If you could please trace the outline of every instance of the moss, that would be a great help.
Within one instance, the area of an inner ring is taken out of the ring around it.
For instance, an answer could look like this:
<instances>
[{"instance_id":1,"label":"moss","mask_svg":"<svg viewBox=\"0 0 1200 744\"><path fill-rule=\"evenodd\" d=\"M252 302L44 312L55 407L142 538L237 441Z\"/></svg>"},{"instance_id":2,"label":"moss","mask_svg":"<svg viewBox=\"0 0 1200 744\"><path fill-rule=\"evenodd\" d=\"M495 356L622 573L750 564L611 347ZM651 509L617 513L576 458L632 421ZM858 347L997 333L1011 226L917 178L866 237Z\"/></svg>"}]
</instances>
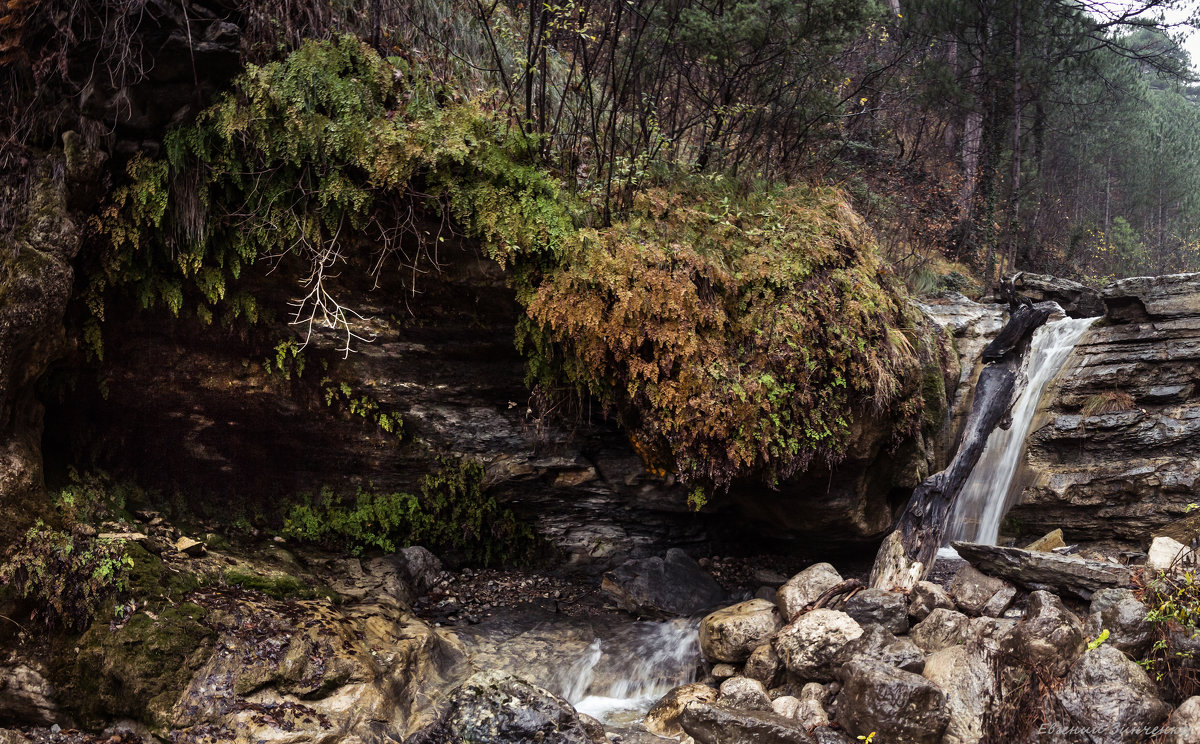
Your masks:
<instances>
[{"instance_id":1,"label":"moss","mask_svg":"<svg viewBox=\"0 0 1200 744\"><path fill-rule=\"evenodd\" d=\"M182 599L187 593L199 588L206 583L205 578L195 574L168 569L158 557L150 553L139 544L130 543L127 548L127 553L133 560L133 566L129 569L128 580L131 595L140 603L155 607Z\"/></svg>"},{"instance_id":2,"label":"moss","mask_svg":"<svg viewBox=\"0 0 1200 744\"><path fill-rule=\"evenodd\" d=\"M223 575L226 584L260 592L277 599L311 599L324 598L333 601L339 598L337 593L326 586L310 586L293 576L285 574L260 574L232 568Z\"/></svg>"},{"instance_id":3,"label":"moss","mask_svg":"<svg viewBox=\"0 0 1200 744\"><path fill-rule=\"evenodd\" d=\"M113 630L107 620L98 620L72 645L69 639L60 639L56 674L59 698L85 726L97 726L114 718L127 717L142 721L153 728L167 726L171 708L195 673L209 657L214 647L215 633L202 623L207 611L194 603L183 603L163 610L153 616L145 612L136 613L125 625Z\"/></svg>"}]
</instances>

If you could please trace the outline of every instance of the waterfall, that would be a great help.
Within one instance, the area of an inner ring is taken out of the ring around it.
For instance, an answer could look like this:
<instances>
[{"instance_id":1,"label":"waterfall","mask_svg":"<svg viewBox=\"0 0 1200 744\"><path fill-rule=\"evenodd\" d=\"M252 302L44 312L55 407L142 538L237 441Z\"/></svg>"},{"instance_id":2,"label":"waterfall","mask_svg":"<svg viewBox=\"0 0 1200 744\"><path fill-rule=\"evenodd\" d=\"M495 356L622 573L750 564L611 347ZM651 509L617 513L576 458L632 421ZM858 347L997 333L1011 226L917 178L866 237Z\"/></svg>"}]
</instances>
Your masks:
<instances>
[{"instance_id":1,"label":"waterfall","mask_svg":"<svg viewBox=\"0 0 1200 744\"><path fill-rule=\"evenodd\" d=\"M1096 318L1065 319L1045 324L1037 330L1032 339L1026 367L1028 383L1012 407L1012 425L1006 430L998 428L992 432L979 459L958 497L947 530L947 539L994 544L997 538L1001 521L1014 502L1013 481L1018 468L1025 441L1044 391L1056 376L1080 339Z\"/></svg>"},{"instance_id":2,"label":"waterfall","mask_svg":"<svg viewBox=\"0 0 1200 744\"><path fill-rule=\"evenodd\" d=\"M571 666L568 679L561 680L558 686L567 700L578 710L606 722L629 723L640 719L651 705L674 687L694 681L700 657L698 642L698 619L680 619L666 622L639 622L618 630L610 637L595 642L577 664Z\"/></svg>"}]
</instances>

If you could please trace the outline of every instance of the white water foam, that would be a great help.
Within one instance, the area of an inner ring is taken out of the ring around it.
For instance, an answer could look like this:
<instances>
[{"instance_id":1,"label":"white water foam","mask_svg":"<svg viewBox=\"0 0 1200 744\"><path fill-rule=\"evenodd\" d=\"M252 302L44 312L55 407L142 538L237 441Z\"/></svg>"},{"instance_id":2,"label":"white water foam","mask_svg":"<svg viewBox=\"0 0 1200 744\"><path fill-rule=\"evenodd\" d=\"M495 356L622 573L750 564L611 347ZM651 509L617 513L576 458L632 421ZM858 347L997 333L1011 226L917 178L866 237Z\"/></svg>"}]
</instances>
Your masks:
<instances>
[{"instance_id":1,"label":"white water foam","mask_svg":"<svg viewBox=\"0 0 1200 744\"><path fill-rule=\"evenodd\" d=\"M1025 442L1043 394L1095 318L1075 319L1069 318L1044 325L1036 331L1032 339L1027 367L1028 383L1012 408L1012 425L1006 430L998 428L992 432L979 459L959 495L947 529L948 540L961 540L994 545L997 538L1001 521L1014 502L1013 483Z\"/></svg>"}]
</instances>

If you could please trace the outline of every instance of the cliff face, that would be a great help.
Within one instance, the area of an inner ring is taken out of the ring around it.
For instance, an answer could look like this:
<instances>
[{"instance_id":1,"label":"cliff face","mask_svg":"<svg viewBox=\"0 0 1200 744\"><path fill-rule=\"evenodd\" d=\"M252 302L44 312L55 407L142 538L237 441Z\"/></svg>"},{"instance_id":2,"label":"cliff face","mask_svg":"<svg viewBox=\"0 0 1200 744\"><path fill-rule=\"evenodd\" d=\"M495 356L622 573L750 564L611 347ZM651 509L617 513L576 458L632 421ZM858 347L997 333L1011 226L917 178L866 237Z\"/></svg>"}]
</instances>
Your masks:
<instances>
[{"instance_id":1,"label":"cliff face","mask_svg":"<svg viewBox=\"0 0 1200 744\"><path fill-rule=\"evenodd\" d=\"M80 247L79 230L67 211L69 172L60 156L38 163L28 181L28 196L8 241L0 244L0 545L8 545L43 511L41 442L43 410L35 395L35 384L51 359L61 350L64 340L62 320L73 282L71 262Z\"/></svg>"},{"instance_id":2,"label":"cliff face","mask_svg":"<svg viewBox=\"0 0 1200 744\"><path fill-rule=\"evenodd\" d=\"M1200 501L1200 274L1127 279L1115 283L1102 292L1107 314L1086 334L1061 373L1055 390L1047 397L1043 423L1028 440L1025 461L1031 475L1022 492L1022 502L1009 513L1009 530L1040 534L1061 526L1069 540L1108 540L1144 546L1153 530L1182 516L1193 502Z\"/></svg>"}]
</instances>

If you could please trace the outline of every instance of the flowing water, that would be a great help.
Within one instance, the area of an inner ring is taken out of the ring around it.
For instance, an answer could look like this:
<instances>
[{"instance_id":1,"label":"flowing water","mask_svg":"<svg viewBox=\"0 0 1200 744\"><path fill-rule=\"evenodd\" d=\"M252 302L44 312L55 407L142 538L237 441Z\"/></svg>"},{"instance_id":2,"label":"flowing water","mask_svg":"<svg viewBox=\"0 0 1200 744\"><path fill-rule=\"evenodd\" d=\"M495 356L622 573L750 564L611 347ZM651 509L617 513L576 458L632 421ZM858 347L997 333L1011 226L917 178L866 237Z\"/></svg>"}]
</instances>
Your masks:
<instances>
[{"instance_id":1,"label":"flowing water","mask_svg":"<svg viewBox=\"0 0 1200 744\"><path fill-rule=\"evenodd\" d=\"M958 540L989 544L995 544L1001 521L1014 502L1013 480L1019 465L1025 441L1034 419L1040 399L1051 381L1055 378L1080 339L1093 322L1094 318L1077 319L1067 318L1044 325L1033 335L1026 371L1029 381L1012 408L1012 425L1006 430L997 428L990 436L982 454L959 495L947 529L948 540Z\"/></svg>"},{"instance_id":2,"label":"flowing water","mask_svg":"<svg viewBox=\"0 0 1200 744\"><path fill-rule=\"evenodd\" d=\"M499 669L525 678L563 697L580 711L616 727L636 725L651 705L674 687L695 681L700 658L698 639L699 619L679 619L661 622L615 622L559 618L507 616L485 622L465 630L460 635L481 667Z\"/></svg>"}]
</instances>

